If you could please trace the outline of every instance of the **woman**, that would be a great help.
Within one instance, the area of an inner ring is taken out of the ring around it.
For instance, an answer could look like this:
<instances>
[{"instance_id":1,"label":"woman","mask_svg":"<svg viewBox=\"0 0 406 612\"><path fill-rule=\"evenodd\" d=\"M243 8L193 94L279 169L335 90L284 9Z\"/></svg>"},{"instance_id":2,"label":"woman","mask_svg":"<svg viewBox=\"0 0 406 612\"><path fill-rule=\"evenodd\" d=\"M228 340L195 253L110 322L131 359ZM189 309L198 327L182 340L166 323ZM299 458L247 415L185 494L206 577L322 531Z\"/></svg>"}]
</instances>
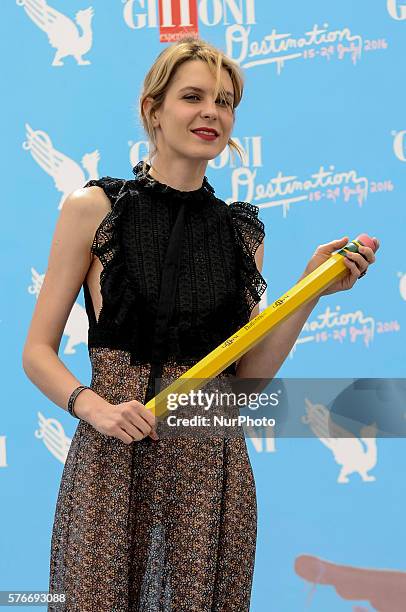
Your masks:
<instances>
[{"instance_id":1,"label":"woman","mask_svg":"<svg viewBox=\"0 0 406 612\"><path fill-rule=\"evenodd\" d=\"M227 438L220 436L158 438L159 424L144 404L156 393L159 378L179 376L258 313L258 303L266 285L261 273L264 231L256 206L243 202L226 203L217 198L205 175L208 160L215 158L227 146L239 150L230 137L244 86L240 68L214 47L198 39L186 38L162 51L146 76L140 102L141 117L151 144L149 163L140 162L133 168L134 180L106 177L92 181L67 196L55 231L48 268L24 349L24 369L32 381L54 402L80 419L66 460L57 502L51 548L50 592L66 593L67 604L48 607L72 611L241 612L249 609L256 541L256 508L255 485L243 435ZM228 376L273 378L288 353L317 300L313 300L218 376L225 381ZM65 323L82 284L89 321L88 347L93 372L90 387L81 384L56 356ZM328 289L329 293L350 288L374 259L372 249L362 248L362 255L348 253L349 276ZM347 242L347 237L320 246L306 267L305 275Z\"/></svg>"}]
</instances>

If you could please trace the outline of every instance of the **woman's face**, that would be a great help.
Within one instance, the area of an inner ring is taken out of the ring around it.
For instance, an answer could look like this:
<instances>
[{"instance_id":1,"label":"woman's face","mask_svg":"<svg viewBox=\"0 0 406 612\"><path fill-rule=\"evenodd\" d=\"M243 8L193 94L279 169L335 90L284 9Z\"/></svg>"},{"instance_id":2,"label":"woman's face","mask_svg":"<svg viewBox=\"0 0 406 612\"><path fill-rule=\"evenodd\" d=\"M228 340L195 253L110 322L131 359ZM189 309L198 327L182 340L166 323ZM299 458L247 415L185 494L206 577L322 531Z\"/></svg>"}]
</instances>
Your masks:
<instances>
[{"instance_id":1,"label":"woman's face","mask_svg":"<svg viewBox=\"0 0 406 612\"><path fill-rule=\"evenodd\" d=\"M178 68L168 88L162 105L154 114L152 118L155 129L158 153L166 156L209 160L215 158L227 145L234 122L233 104L234 98L234 91L232 81L227 71L222 67L222 82L231 104L222 103L220 99L214 100L213 96L215 81L206 63L200 60L188 60ZM196 131L200 128L208 128L208 133Z\"/></svg>"}]
</instances>

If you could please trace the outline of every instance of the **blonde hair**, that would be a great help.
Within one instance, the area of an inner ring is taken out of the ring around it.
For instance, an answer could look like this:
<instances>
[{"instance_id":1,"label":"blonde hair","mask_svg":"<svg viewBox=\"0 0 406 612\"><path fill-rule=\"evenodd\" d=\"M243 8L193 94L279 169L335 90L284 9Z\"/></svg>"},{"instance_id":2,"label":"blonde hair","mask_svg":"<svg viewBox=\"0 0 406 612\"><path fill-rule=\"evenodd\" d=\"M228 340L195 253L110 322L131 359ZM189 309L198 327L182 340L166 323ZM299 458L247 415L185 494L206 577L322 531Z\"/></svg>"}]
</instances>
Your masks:
<instances>
[{"instance_id":1,"label":"blonde hair","mask_svg":"<svg viewBox=\"0 0 406 612\"><path fill-rule=\"evenodd\" d=\"M163 102L170 82L179 66L189 60L201 60L207 64L215 80L215 99L219 96L220 100L230 106L230 102L221 83L221 68L227 70L232 82L234 90L234 101L232 107L233 114L242 97L244 84L244 79L241 70L237 64L226 56L223 52L204 40L192 36L188 36L167 47L160 53L146 75L139 101L139 112L142 123L150 142L150 158L157 152L157 145L151 118L152 113L160 108ZM236 142L229 138L228 143L232 154L234 149L242 160L243 152ZM144 110L144 103L147 98L152 98L153 101L147 113ZM143 165L144 173L146 170L146 161Z\"/></svg>"}]
</instances>

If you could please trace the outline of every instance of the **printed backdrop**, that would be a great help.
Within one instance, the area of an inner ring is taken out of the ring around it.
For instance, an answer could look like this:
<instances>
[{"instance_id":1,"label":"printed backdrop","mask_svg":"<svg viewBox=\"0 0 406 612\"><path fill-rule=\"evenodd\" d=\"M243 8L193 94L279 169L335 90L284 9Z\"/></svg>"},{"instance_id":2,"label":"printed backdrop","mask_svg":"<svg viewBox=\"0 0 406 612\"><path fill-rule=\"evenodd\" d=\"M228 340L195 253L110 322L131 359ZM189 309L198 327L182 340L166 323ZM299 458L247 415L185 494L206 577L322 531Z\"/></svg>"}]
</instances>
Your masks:
<instances>
[{"instance_id":1,"label":"printed backdrop","mask_svg":"<svg viewBox=\"0 0 406 612\"><path fill-rule=\"evenodd\" d=\"M347 235L351 238L364 231L381 239L378 261L351 291L320 299L278 375L286 379L335 379L337 398L357 379L379 379L384 391L405 375L406 262L404 257L406 182L406 108L405 104L406 0L165 0L91 0L18 0L2 6L4 157L3 189L1 330L3 346L2 414L0 423L1 543L0 590L47 590L53 514L63 465L77 422L46 398L23 374L21 352L44 275L52 236L64 197L87 181L105 175L132 178L131 167L147 154L147 143L137 115L137 103L144 75L163 46L185 33L196 33L221 48L245 70L246 92L238 111L234 135L245 151L244 163L231 159L228 149L209 164L207 175L220 198L255 202L266 227L264 276L269 286L260 303L261 311L296 282L317 245ZM246 439L257 484L259 526L252 603L253 612L406 610L406 538L404 529L406 444L400 431L396 439L378 435L380 411L365 415L368 432L333 441L316 428L314 415L324 415L333 402L314 386L296 405L309 435L286 437L259 436ZM67 321L58 355L83 384L89 384L91 375L87 351L87 321L81 292Z\"/></svg>"}]
</instances>

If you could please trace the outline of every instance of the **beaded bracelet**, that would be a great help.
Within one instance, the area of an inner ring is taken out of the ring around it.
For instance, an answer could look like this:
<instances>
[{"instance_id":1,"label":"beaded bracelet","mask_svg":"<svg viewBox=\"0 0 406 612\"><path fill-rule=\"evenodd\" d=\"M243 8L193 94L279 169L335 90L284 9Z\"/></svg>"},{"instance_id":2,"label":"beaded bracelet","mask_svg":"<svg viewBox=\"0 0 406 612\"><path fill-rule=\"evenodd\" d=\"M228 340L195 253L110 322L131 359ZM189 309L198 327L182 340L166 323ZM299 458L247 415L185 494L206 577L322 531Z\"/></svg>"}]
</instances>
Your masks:
<instances>
[{"instance_id":1,"label":"beaded bracelet","mask_svg":"<svg viewBox=\"0 0 406 612\"><path fill-rule=\"evenodd\" d=\"M79 386L74 390L70 396L68 401L67 410L70 414L72 416L78 419L80 418L75 414L74 409L74 403L79 393L85 389L90 389L90 387L82 385L80 386Z\"/></svg>"}]
</instances>

